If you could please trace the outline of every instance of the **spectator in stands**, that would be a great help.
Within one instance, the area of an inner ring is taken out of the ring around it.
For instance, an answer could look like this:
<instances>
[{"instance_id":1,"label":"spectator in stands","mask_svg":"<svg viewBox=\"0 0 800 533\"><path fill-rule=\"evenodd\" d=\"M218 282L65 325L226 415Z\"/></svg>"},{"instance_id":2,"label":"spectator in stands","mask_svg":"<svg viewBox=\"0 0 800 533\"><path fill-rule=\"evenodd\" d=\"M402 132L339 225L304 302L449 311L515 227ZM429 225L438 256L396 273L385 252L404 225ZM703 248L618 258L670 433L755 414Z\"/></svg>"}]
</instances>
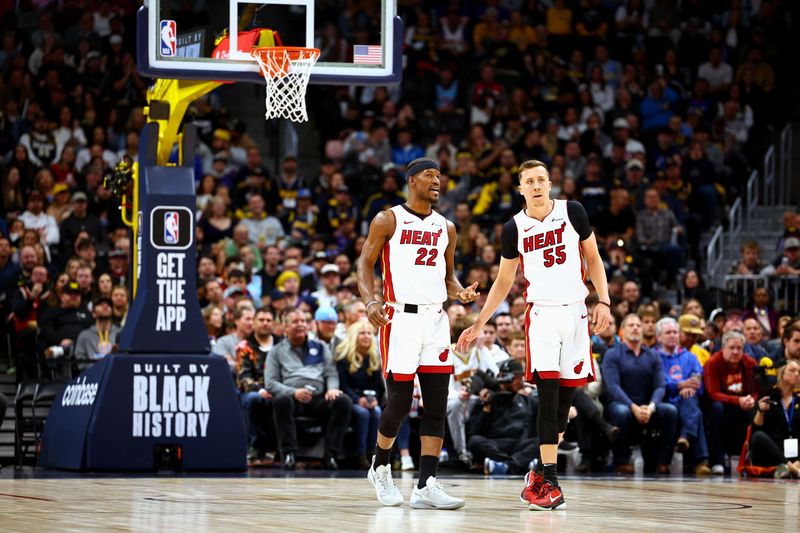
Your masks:
<instances>
[{"instance_id":1,"label":"spectator in stands","mask_svg":"<svg viewBox=\"0 0 800 533\"><path fill-rule=\"evenodd\" d=\"M791 360L778 370L777 386L757 401L757 408L753 421L753 431L750 441L750 449L752 464L759 466L777 466L774 478L800 477L800 462L797 456L797 446L790 452L785 443L793 438L795 443L800 436L800 403L800 393L795 392L800 384L800 362Z\"/></svg>"},{"instance_id":2,"label":"spectator in stands","mask_svg":"<svg viewBox=\"0 0 800 533\"><path fill-rule=\"evenodd\" d=\"M229 334L217 339L215 346L214 352L219 355L225 357L231 367L235 367L236 363L236 348L239 343L253 333L254 321L254 309L252 304L234 308L233 313L233 317L235 325L235 330Z\"/></svg>"},{"instance_id":3,"label":"spectator in stands","mask_svg":"<svg viewBox=\"0 0 800 533\"><path fill-rule=\"evenodd\" d=\"M775 277L777 278L789 276L796 276L800 275L800 238L794 237L789 237L784 240L784 248L783 253L779 256L769 265L762 270L761 274Z\"/></svg>"},{"instance_id":4,"label":"spectator in stands","mask_svg":"<svg viewBox=\"0 0 800 533\"><path fill-rule=\"evenodd\" d=\"M760 258L760 248L757 242L752 240L747 240L742 243L740 250L741 258L738 262L734 264L731 270L731 274L742 275L757 275L767 266Z\"/></svg>"},{"instance_id":5,"label":"spectator in stands","mask_svg":"<svg viewBox=\"0 0 800 533\"><path fill-rule=\"evenodd\" d=\"M769 291L768 287L759 287L754 290L752 302L744 311L742 316L746 320L749 318L755 319L761 329L765 339L776 336L777 331L778 313L771 303Z\"/></svg>"},{"instance_id":6,"label":"spectator in stands","mask_svg":"<svg viewBox=\"0 0 800 533\"><path fill-rule=\"evenodd\" d=\"M704 315L703 310L713 307L713 297L706 288L702 276L694 269L687 269L683 276L682 283L682 298L695 299L700 303L701 307L699 317L703 319Z\"/></svg>"},{"instance_id":7,"label":"spectator in stands","mask_svg":"<svg viewBox=\"0 0 800 533\"><path fill-rule=\"evenodd\" d=\"M795 360L800 360L800 322L795 321L793 324L789 325L785 328L781 337L783 342L782 361ZM779 364L781 361L779 358Z\"/></svg>"},{"instance_id":8,"label":"spectator in stands","mask_svg":"<svg viewBox=\"0 0 800 533\"><path fill-rule=\"evenodd\" d=\"M320 271L320 278L319 289L310 294L317 302L320 307L335 307L337 304L337 289L340 284L341 279L338 267L335 264L330 263L323 265Z\"/></svg>"},{"instance_id":9,"label":"spectator in stands","mask_svg":"<svg viewBox=\"0 0 800 533\"><path fill-rule=\"evenodd\" d=\"M359 469L368 470L372 462L371 457L375 450L381 407L385 392L385 387L382 375L381 360L372 326L366 321L359 321L348 328L344 341L337 346L335 358L342 392L352 400L352 414L356 431L356 453Z\"/></svg>"},{"instance_id":10,"label":"spectator in stands","mask_svg":"<svg viewBox=\"0 0 800 533\"><path fill-rule=\"evenodd\" d=\"M668 280L674 280L679 268L683 263L683 250L672 241L673 235L682 233L682 229L678 223L673 212L662 206L659 192L654 188L650 188L645 192L644 199L645 208L637 214L636 236L640 246L640 252L644 251L654 257L657 265L664 265ZM651 276L655 273L651 272Z\"/></svg>"},{"instance_id":11,"label":"spectator in stands","mask_svg":"<svg viewBox=\"0 0 800 533\"><path fill-rule=\"evenodd\" d=\"M118 285L113 287L111 292L113 323L121 328L124 326L127 316L129 308L128 290L123 286Z\"/></svg>"},{"instance_id":12,"label":"spectator in stands","mask_svg":"<svg viewBox=\"0 0 800 533\"><path fill-rule=\"evenodd\" d=\"M481 333L476 342L477 345L484 348L488 351L490 359L497 365L509 358L509 354L496 342L497 334L497 328L494 320L490 318L484 326Z\"/></svg>"},{"instance_id":13,"label":"spectator in stands","mask_svg":"<svg viewBox=\"0 0 800 533\"><path fill-rule=\"evenodd\" d=\"M86 232L89 238L97 245L101 245L107 241L107 236L99 219L94 215L88 212L87 194L82 191L78 191L72 194L71 203L71 213L59 224L60 237L59 250L64 263L73 253L73 248L81 232Z\"/></svg>"},{"instance_id":14,"label":"spectator in stands","mask_svg":"<svg viewBox=\"0 0 800 533\"><path fill-rule=\"evenodd\" d=\"M711 402L709 443L712 474L722 475L724 471L724 454L738 455L745 437L747 427L750 422L750 412L756 403L757 391L753 371L757 364L755 360L744 354L744 335L735 331L729 331L722 336L722 350L714 354L704 366L704 383Z\"/></svg>"},{"instance_id":15,"label":"spectator in stands","mask_svg":"<svg viewBox=\"0 0 800 533\"><path fill-rule=\"evenodd\" d=\"M59 230L55 220L51 215L47 215L44 211L44 197L38 191L33 190L28 197L27 208L19 217L25 225L26 229L32 229L38 231L41 236L43 242L49 245L57 245L59 242Z\"/></svg>"},{"instance_id":16,"label":"spectator in stands","mask_svg":"<svg viewBox=\"0 0 800 533\"><path fill-rule=\"evenodd\" d=\"M45 266L34 266L30 279L24 285L9 293L11 317L11 324L16 335L14 349L22 353L21 361L22 365L16 372L24 379L28 378L32 379L37 376L36 337L40 319L42 314L46 308L50 293L48 279L50 274Z\"/></svg>"},{"instance_id":17,"label":"spectator in stands","mask_svg":"<svg viewBox=\"0 0 800 533\"><path fill-rule=\"evenodd\" d=\"M609 397L608 411L611 424L619 427L621 431L613 446L615 470L619 473L633 473L633 467L630 463L630 445L640 438L643 429L650 428L660 431L657 444L655 472L659 474L668 474L672 456L678 419L678 412L674 405L663 402L665 387L664 371L661 359L656 353L642 344L641 321L637 315L629 314L621 321L622 343L607 351L602 361L602 371Z\"/></svg>"},{"instance_id":18,"label":"spectator in stands","mask_svg":"<svg viewBox=\"0 0 800 533\"><path fill-rule=\"evenodd\" d=\"M695 355L679 345L679 324L673 317L664 317L657 322L656 327L658 342L657 351L661 357L665 375L665 400L676 407L678 412L677 451L685 454L689 452L690 463L696 475L707 475L711 473L708 463L708 451L702 413L700 409L699 398L703 393L702 368Z\"/></svg>"},{"instance_id":19,"label":"spectator in stands","mask_svg":"<svg viewBox=\"0 0 800 533\"><path fill-rule=\"evenodd\" d=\"M632 312L638 308L641 301L641 296L639 286L635 281L627 281L623 284L622 291L622 299L627 302L629 307L629 312Z\"/></svg>"},{"instance_id":20,"label":"spectator in stands","mask_svg":"<svg viewBox=\"0 0 800 533\"><path fill-rule=\"evenodd\" d=\"M622 188L614 188L609 193L610 202L607 208L600 212L595 221L593 221L599 237L604 239L606 250L613 243L620 239L629 244L634 235L636 222L635 216L630 207L630 196L626 190Z\"/></svg>"},{"instance_id":21,"label":"spectator in stands","mask_svg":"<svg viewBox=\"0 0 800 533\"><path fill-rule=\"evenodd\" d=\"M649 307L643 309L641 305L640 305L636 312L642 323L642 341L643 345L649 348L654 349L659 341L656 325L660 318L655 309ZM676 334L677 332L677 325L676 327Z\"/></svg>"},{"instance_id":22,"label":"spectator in stands","mask_svg":"<svg viewBox=\"0 0 800 533\"><path fill-rule=\"evenodd\" d=\"M270 310L262 308L255 312L252 333L238 343L235 350L238 371L237 380L244 420L248 435L248 462L257 462L264 459L266 452L275 446L272 410L272 396L266 389L264 383L264 372L265 362L271 351L283 338L273 334L274 317Z\"/></svg>"},{"instance_id":23,"label":"spectator in stands","mask_svg":"<svg viewBox=\"0 0 800 533\"><path fill-rule=\"evenodd\" d=\"M761 361L762 357L767 357L768 353L764 345L763 338L763 331L758 321L754 318L746 318L743 322L743 333L745 337L744 353L748 355L757 361Z\"/></svg>"},{"instance_id":24,"label":"spectator in stands","mask_svg":"<svg viewBox=\"0 0 800 533\"><path fill-rule=\"evenodd\" d=\"M273 412L284 469L291 470L296 467L297 438L295 416L304 415L323 417L328 421L324 438L325 452L322 462L323 468L335 470L339 468L335 456L342 451L342 442L350 417L352 400L339 389L339 378L335 363L327 347L307 337L307 321L303 313L297 310L290 310L284 317L286 338L274 348L267 360L265 371L266 388L273 396Z\"/></svg>"},{"instance_id":25,"label":"spectator in stands","mask_svg":"<svg viewBox=\"0 0 800 533\"><path fill-rule=\"evenodd\" d=\"M282 226L280 222L276 217L268 215L264 209L265 205L264 198L259 194L251 194L247 200L247 211L241 215L244 215L241 224L247 227L249 241L255 244L259 250L263 250L265 246L278 244L284 238L285 234Z\"/></svg>"},{"instance_id":26,"label":"spectator in stands","mask_svg":"<svg viewBox=\"0 0 800 533\"><path fill-rule=\"evenodd\" d=\"M454 342L449 348L454 357L454 370L450 380L447 405L447 424L458 459L469 468L472 464L473 457L468 449L466 435L466 427L467 419L474 406L479 402L478 396L472 391L480 391L485 385L487 371L492 376L497 376L498 368L487 349L478 345L471 347L467 353L458 353ZM451 339L458 339L461 334L472 322L465 317L460 317L451 321Z\"/></svg>"},{"instance_id":27,"label":"spectator in stands","mask_svg":"<svg viewBox=\"0 0 800 533\"><path fill-rule=\"evenodd\" d=\"M509 336L511 333L513 328L513 324L511 315L507 313L497 313L494 318L496 326L496 342L500 347L502 349L508 353L510 348L509 344Z\"/></svg>"},{"instance_id":28,"label":"spectator in stands","mask_svg":"<svg viewBox=\"0 0 800 533\"><path fill-rule=\"evenodd\" d=\"M314 320L316 327L316 340L327 345L331 352L335 354L337 346L340 341L335 335L338 324L338 315L333 307L319 306L314 313Z\"/></svg>"},{"instance_id":29,"label":"spectator in stands","mask_svg":"<svg viewBox=\"0 0 800 533\"><path fill-rule=\"evenodd\" d=\"M536 414L538 403L535 397L527 392L523 380L524 368L521 362L510 359L501 364L497 378L497 391L485 388L480 391L480 402L470 414L470 434L468 444L469 450L476 460L483 461L485 474L517 474L530 470L530 464L538 455L538 447L539 443L536 432Z\"/></svg>"},{"instance_id":30,"label":"spectator in stands","mask_svg":"<svg viewBox=\"0 0 800 533\"><path fill-rule=\"evenodd\" d=\"M593 334L591 338L593 354L597 354L600 360L609 349L615 347L620 341L617 331L616 319L613 313L610 318L608 327L603 331Z\"/></svg>"},{"instance_id":31,"label":"spectator in stands","mask_svg":"<svg viewBox=\"0 0 800 533\"><path fill-rule=\"evenodd\" d=\"M784 350L784 345L783 334L792 321L792 317L783 315L779 318L777 324L777 335L766 343L766 347L772 359L777 358L776 353L779 356Z\"/></svg>"},{"instance_id":32,"label":"spectator in stands","mask_svg":"<svg viewBox=\"0 0 800 533\"><path fill-rule=\"evenodd\" d=\"M695 315L689 314L684 314L679 317L678 322L680 331L679 338L679 343L682 348L694 354L703 367L711 356L709 351L699 345L698 341L704 334L701 319Z\"/></svg>"},{"instance_id":33,"label":"spectator in stands","mask_svg":"<svg viewBox=\"0 0 800 533\"><path fill-rule=\"evenodd\" d=\"M382 179L380 192L374 194L366 200L363 211L362 216L365 221L369 222L381 211L403 203L405 199L399 191L399 186L398 178L393 172L387 172Z\"/></svg>"},{"instance_id":34,"label":"spectator in stands","mask_svg":"<svg viewBox=\"0 0 800 533\"><path fill-rule=\"evenodd\" d=\"M85 305L80 301L83 292L77 282L70 281L63 289L58 307L49 307L43 314L40 324L39 343L46 359L68 358L72 356L74 346L77 338L81 331L91 326L92 322L92 317ZM56 372L63 377L68 370L64 365L55 364Z\"/></svg>"},{"instance_id":35,"label":"spectator in stands","mask_svg":"<svg viewBox=\"0 0 800 533\"><path fill-rule=\"evenodd\" d=\"M709 85L709 90L712 95L724 94L728 91L733 81L733 69L729 64L723 61L723 57L721 49L717 46L710 48L708 56L708 61L702 64L698 69L697 76L708 81Z\"/></svg>"},{"instance_id":36,"label":"spectator in stands","mask_svg":"<svg viewBox=\"0 0 800 533\"><path fill-rule=\"evenodd\" d=\"M95 361L103 358L114 350L121 328L112 323L113 313L113 305L111 299L106 297L101 297L92 304L92 314L95 324L79 333L75 343L74 356L78 363L78 367L81 372Z\"/></svg>"}]
</instances>

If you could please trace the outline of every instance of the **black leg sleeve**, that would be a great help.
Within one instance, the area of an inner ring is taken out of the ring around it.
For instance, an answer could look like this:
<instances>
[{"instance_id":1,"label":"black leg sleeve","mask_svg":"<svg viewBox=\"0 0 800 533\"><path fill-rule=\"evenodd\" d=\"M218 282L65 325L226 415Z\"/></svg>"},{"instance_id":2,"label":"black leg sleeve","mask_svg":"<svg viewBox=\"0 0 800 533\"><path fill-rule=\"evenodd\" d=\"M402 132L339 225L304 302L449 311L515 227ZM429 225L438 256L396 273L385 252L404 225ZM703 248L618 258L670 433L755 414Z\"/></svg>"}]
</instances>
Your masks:
<instances>
[{"instance_id":1,"label":"black leg sleeve","mask_svg":"<svg viewBox=\"0 0 800 533\"><path fill-rule=\"evenodd\" d=\"M449 380L449 374L427 373L420 373L419 378L424 410L420 428L420 436L427 436L443 438L445 433L445 426Z\"/></svg>"},{"instance_id":2,"label":"black leg sleeve","mask_svg":"<svg viewBox=\"0 0 800 533\"><path fill-rule=\"evenodd\" d=\"M395 380L391 372L386 380L387 394L387 404L382 412L379 424L379 432L386 437L395 438L403 421L407 416L411 407L414 383L413 381L399 381Z\"/></svg>"}]
</instances>

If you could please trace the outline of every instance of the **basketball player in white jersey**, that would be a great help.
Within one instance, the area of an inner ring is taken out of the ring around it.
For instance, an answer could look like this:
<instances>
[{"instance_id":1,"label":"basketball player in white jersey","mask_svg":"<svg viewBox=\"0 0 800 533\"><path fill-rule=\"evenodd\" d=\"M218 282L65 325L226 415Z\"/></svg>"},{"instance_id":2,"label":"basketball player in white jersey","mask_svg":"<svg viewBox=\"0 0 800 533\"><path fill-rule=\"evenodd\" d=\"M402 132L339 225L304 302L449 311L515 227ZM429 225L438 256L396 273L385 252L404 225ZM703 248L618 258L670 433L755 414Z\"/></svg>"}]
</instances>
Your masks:
<instances>
[{"instance_id":1,"label":"basketball player in white jersey","mask_svg":"<svg viewBox=\"0 0 800 533\"><path fill-rule=\"evenodd\" d=\"M418 378L425 408L420 427L421 444L420 475L410 498L411 507L426 509L459 509L465 500L447 495L436 479L445 426L449 379L453 369L448 318L441 305L449 298L471 303L477 296L476 283L465 289L454 275L454 253L457 237L454 224L432 209L440 194L439 167L433 159L421 158L408 163L406 172L409 194L408 202L379 213L373 220L358 263L358 280L360 295L365 301L369 321L378 328L383 369L387 387L387 403L380 420L376 451L368 477L381 504L389 506L401 505L404 499L393 482L389 459L397 433L411 406L415 374ZM374 266L380 255L383 274L383 295L373 295Z\"/></svg>"},{"instance_id":2,"label":"basketball player in white jersey","mask_svg":"<svg viewBox=\"0 0 800 533\"><path fill-rule=\"evenodd\" d=\"M550 510L564 507L565 501L556 476L557 446L566 428L574 388L596 379L591 351L589 318L584 301L588 293L585 283L584 259L599 300L591 318L595 333L607 328L610 317L610 302L605 272L598 250L596 241L583 206L578 202L550 199L551 182L545 163L533 160L520 165L520 192L525 198L527 206L503 226L501 259L498 276L491 288L484 306L472 326L463 332L458 341L458 350L465 350L475 341L484 325L507 295L515 279L517 265L521 266L526 282L525 298L528 303L525 315L526 353L526 379L537 383L539 404L537 425L543 476L531 471L526 477L526 486L520 497L533 510Z\"/></svg>"}]
</instances>

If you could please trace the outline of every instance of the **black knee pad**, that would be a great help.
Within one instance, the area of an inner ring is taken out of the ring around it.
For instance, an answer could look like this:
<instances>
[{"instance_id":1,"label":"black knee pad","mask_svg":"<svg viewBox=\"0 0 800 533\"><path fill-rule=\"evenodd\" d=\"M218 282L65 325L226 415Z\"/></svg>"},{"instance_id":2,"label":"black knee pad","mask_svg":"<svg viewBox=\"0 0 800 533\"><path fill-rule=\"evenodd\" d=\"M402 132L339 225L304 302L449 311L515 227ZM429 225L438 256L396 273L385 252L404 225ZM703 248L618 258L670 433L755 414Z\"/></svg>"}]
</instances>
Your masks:
<instances>
[{"instance_id":1,"label":"black knee pad","mask_svg":"<svg viewBox=\"0 0 800 533\"><path fill-rule=\"evenodd\" d=\"M378 428L381 435L390 438L395 438L401 425L407 416L411 406L414 385L414 381L399 381L395 380L391 372L386 379L387 397L386 407L383 409Z\"/></svg>"},{"instance_id":2,"label":"black knee pad","mask_svg":"<svg viewBox=\"0 0 800 533\"><path fill-rule=\"evenodd\" d=\"M537 384L539 404L537 418L537 429L541 445L549 445L558 444L558 435L566 430L569 412L575 388L560 386L558 380L540 379L537 374Z\"/></svg>"},{"instance_id":3,"label":"black knee pad","mask_svg":"<svg viewBox=\"0 0 800 533\"><path fill-rule=\"evenodd\" d=\"M423 373L419 375L420 385L424 408L424 412L420 425L420 436L426 436L443 438L445 433L445 424L447 409L447 403L449 384L449 374L428 373Z\"/></svg>"}]
</instances>

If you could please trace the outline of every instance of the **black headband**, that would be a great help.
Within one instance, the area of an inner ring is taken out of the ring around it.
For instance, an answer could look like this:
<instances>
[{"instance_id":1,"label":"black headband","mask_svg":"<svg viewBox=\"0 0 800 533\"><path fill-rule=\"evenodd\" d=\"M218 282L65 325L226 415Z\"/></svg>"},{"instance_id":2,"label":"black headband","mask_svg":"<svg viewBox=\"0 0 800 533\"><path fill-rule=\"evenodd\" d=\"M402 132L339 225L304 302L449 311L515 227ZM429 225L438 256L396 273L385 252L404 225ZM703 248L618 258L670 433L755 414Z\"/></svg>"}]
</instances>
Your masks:
<instances>
[{"instance_id":1,"label":"black headband","mask_svg":"<svg viewBox=\"0 0 800 533\"><path fill-rule=\"evenodd\" d=\"M430 159L424 159L419 161L413 162L407 167L405 174L406 180L410 177L418 173L428 169L433 169L440 170L438 163Z\"/></svg>"}]
</instances>

